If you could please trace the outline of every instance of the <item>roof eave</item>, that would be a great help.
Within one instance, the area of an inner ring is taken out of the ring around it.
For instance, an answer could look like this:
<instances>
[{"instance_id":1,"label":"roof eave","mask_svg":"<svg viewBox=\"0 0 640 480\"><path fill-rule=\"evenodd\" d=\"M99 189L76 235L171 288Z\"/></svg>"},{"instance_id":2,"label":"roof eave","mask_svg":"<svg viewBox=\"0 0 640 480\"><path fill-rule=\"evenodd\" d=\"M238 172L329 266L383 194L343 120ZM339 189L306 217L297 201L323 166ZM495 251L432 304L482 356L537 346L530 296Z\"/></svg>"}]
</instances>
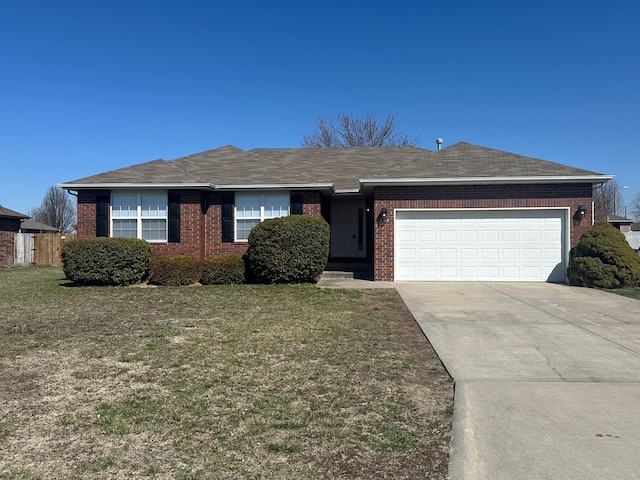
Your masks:
<instances>
[{"instance_id":1,"label":"roof eave","mask_svg":"<svg viewBox=\"0 0 640 480\"><path fill-rule=\"evenodd\" d=\"M329 183L309 184L240 184L216 185L209 183L74 183L66 183L58 184L58 187L69 190L93 189L100 190L124 189L131 190L152 189L156 190L161 189L200 189L226 191L251 190L333 190L333 184Z\"/></svg>"},{"instance_id":2,"label":"roof eave","mask_svg":"<svg viewBox=\"0 0 640 480\"><path fill-rule=\"evenodd\" d=\"M214 185L213 189L217 190L230 191L255 190L333 190L334 185L330 183L319 183L317 184L241 184L219 185Z\"/></svg>"},{"instance_id":3,"label":"roof eave","mask_svg":"<svg viewBox=\"0 0 640 480\"><path fill-rule=\"evenodd\" d=\"M108 189L163 189L212 189L215 187L209 183L75 183L67 183L57 184L58 187L69 190L92 189L97 189L101 190Z\"/></svg>"},{"instance_id":4,"label":"roof eave","mask_svg":"<svg viewBox=\"0 0 640 480\"><path fill-rule=\"evenodd\" d=\"M362 189L371 188L378 186L428 186L451 185L478 185L507 184L532 184L565 183L589 183L596 184L605 183L615 177L611 175L587 175L579 176L572 175L568 176L531 176L509 177L470 177L428 178L385 179L360 179L359 181Z\"/></svg>"}]
</instances>

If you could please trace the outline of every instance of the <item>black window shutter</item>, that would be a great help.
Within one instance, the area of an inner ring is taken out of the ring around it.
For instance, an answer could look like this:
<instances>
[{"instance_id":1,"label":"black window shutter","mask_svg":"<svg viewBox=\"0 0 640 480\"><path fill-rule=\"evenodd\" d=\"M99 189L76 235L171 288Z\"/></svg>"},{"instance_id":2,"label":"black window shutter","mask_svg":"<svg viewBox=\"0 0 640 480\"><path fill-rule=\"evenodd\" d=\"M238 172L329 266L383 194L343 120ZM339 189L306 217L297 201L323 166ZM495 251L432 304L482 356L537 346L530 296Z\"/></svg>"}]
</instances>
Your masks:
<instances>
[{"instance_id":1,"label":"black window shutter","mask_svg":"<svg viewBox=\"0 0 640 480\"><path fill-rule=\"evenodd\" d=\"M180 243L180 194L176 192L169 192L168 197L168 208L169 212L168 221L168 242L173 243Z\"/></svg>"},{"instance_id":2,"label":"black window shutter","mask_svg":"<svg viewBox=\"0 0 640 480\"><path fill-rule=\"evenodd\" d=\"M303 195L299 193L292 193L290 197L291 207L291 215L303 215Z\"/></svg>"},{"instance_id":3,"label":"black window shutter","mask_svg":"<svg viewBox=\"0 0 640 480\"><path fill-rule=\"evenodd\" d=\"M227 192L222 194L222 242L233 242L234 240L233 215L234 197L234 192Z\"/></svg>"},{"instance_id":4,"label":"black window shutter","mask_svg":"<svg viewBox=\"0 0 640 480\"><path fill-rule=\"evenodd\" d=\"M110 195L106 194L96 195L96 237L108 237L109 230L108 227L108 214Z\"/></svg>"}]
</instances>

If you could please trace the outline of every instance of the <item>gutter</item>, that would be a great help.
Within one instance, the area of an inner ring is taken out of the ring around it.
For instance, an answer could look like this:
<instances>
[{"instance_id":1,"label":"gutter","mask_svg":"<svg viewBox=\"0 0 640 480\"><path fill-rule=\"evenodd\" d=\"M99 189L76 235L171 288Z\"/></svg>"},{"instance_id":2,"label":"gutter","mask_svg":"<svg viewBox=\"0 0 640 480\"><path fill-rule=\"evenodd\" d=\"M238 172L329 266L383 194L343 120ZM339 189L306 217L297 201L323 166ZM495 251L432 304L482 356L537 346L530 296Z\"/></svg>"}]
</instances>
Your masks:
<instances>
[{"instance_id":1,"label":"gutter","mask_svg":"<svg viewBox=\"0 0 640 480\"><path fill-rule=\"evenodd\" d=\"M460 177L436 178L374 179L360 179L359 182L362 188L380 186L423 186L432 185L436 186L441 185L481 185L504 184L533 184L566 183L585 183L598 184L605 183L613 178L613 175L585 175L583 176L538 176L516 177Z\"/></svg>"},{"instance_id":2,"label":"gutter","mask_svg":"<svg viewBox=\"0 0 640 480\"><path fill-rule=\"evenodd\" d=\"M192 189L222 191L255 190L282 190L286 189L305 190L333 190L333 184L328 183L318 184L249 184L227 185L216 185L208 183L61 183L56 186L64 189L76 191L82 189L128 189L132 190L159 189Z\"/></svg>"},{"instance_id":3,"label":"gutter","mask_svg":"<svg viewBox=\"0 0 640 480\"><path fill-rule=\"evenodd\" d=\"M213 189L213 185L206 183L195 183L191 184L181 183L62 183L57 185L60 188L69 190L90 189L179 189Z\"/></svg>"}]
</instances>

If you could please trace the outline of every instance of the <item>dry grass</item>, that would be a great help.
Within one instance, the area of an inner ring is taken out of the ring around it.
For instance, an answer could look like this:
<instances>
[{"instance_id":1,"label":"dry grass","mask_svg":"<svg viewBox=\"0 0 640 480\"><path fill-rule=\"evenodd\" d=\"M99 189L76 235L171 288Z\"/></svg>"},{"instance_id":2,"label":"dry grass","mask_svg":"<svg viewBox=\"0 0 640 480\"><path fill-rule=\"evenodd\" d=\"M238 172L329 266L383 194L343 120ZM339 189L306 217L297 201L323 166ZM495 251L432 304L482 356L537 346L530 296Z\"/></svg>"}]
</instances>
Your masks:
<instances>
[{"instance_id":1,"label":"dry grass","mask_svg":"<svg viewBox=\"0 0 640 480\"><path fill-rule=\"evenodd\" d=\"M144 288L68 287L60 269L52 268L0 269L0 479L98 478L215 479L276 478L280 479L331 478L446 478L452 406L452 383L395 291L322 290L311 286L243 286Z\"/></svg>"}]
</instances>

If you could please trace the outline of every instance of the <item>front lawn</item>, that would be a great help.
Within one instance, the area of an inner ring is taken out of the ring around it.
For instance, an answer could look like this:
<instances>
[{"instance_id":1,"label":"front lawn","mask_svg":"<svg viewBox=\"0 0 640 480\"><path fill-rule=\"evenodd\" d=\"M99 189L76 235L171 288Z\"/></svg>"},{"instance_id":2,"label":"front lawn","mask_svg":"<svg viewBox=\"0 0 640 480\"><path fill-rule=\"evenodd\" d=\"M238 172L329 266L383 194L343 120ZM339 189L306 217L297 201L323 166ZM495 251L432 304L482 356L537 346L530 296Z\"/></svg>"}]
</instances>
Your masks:
<instances>
[{"instance_id":1,"label":"front lawn","mask_svg":"<svg viewBox=\"0 0 640 480\"><path fill-rule=\"evenodd\" d=\"M312 285L290 286L126 287L71 287L59 268L0 269L0 479L113 479L126 478L191 479L446 478L453 402L452 382L394 290L355 291L319 289Z\"/></svg>"},{"instance_id":2,"label":"front lawn","mask_svg":"<svg viewBox=\"0 0 640 480\"><path fill-rule=\"evenodd\" d=\"M606 290L609 292L628 297L640 300L640 287L624 287L622 288L610 290Z\"/></svg>"}]
</instances>

